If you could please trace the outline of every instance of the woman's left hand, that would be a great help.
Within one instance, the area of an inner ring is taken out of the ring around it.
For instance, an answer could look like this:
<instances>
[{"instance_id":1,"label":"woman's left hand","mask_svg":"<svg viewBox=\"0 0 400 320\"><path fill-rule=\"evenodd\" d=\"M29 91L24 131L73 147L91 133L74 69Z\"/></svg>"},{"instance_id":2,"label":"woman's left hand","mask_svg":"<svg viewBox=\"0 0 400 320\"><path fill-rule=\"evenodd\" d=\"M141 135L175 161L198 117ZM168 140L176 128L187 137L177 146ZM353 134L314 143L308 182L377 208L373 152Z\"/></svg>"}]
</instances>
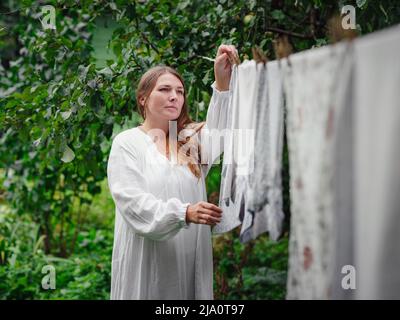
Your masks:
<instances>
[{"instance_id":1,"label":"woman's left hand","mask_svg":"<svg viewBox=\"0 0 400 320\"><path fill-rule=\"evenodd\" d=\"M232 64L239 61L238 53L234 45L225 45L223 44L219 46L216 58L214 64L214 72L216 84L216 88L220 91L225 91L229 90L229 85L231 76L232 68Z\"/></svg>"}]
</instances>

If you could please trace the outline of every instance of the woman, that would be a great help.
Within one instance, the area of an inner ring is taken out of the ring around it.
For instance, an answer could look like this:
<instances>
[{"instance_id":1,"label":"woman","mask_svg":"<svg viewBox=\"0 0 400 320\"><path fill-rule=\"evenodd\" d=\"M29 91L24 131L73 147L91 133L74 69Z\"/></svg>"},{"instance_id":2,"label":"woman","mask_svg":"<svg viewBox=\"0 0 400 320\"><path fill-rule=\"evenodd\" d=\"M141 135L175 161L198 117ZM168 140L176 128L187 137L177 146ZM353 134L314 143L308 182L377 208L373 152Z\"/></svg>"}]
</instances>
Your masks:
<instances>
[{"instance_id":1,"label":"woman","mask_svg":"<svg viewBox=\"0 0 400 320\"><path fill-rule=\"evenodd\" d=\"M233 45L220 45L214 65L215 82L212 84L213 92L205 124L195 124L190 120L187 109L184 83L180 75L172 68L160 66L148 70L142 77L139 83L136 96L138 107L145 121L141 126L124 131L116 136L113 142L107 169L109 187L116 206L115 234L112 261L111 299L213 299L213 276L211 227L220 221L222 212L220 208L206 201L205 178L213 162L222 152L222 148L211 148L210 139L201 138L213 129L224 129L227 113L231 72L231 61L237 58L237 51ZM171 123L175 125L179 141L170 138L174 135L170 131ZM205 165L202 156L211 159ZM185 131L188 139L180 139Z\"/></svg>"}]
</instances>

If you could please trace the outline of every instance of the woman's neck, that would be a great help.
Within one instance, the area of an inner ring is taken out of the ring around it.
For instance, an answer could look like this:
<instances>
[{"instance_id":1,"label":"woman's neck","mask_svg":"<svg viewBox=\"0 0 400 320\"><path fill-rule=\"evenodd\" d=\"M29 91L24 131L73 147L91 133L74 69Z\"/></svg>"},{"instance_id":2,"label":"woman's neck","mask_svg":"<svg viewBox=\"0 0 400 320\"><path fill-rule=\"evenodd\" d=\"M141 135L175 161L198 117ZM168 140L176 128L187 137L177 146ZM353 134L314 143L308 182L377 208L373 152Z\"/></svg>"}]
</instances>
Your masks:
<instances>
[{"instance_id":1,"label":"woman's neck","mask_svg":"<svg viewBox=\"0 0 400 320\"><path fill-rule=\"evenodd\" d=\"M165 134L165 136L167 136L169 131L169 122L156 122L149 120L151 119L147 119L143 122L142 127L146 132L149 132L151 130L157 129L159 130L163 130Z\"/></svg>"}]
</instances>

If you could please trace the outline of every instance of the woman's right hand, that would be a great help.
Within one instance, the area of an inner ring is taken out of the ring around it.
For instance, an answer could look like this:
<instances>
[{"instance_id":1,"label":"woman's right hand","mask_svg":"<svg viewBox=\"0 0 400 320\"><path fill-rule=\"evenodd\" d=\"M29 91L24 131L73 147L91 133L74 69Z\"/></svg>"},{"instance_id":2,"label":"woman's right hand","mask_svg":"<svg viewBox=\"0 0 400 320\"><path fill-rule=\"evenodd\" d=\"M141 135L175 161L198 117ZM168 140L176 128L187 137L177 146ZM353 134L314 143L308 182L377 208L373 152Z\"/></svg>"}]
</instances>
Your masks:
<instances>
[{"instance_id":1,"label":"woman's right hand","mask_svg":"<svg viewBox=\"0 0 400 320\"><path fill-rule=\"evenodd\" d=\"M186 217L186 223L206 224L211 226L215 225L221 221L222 211L219 207L211 203L209 203L202 201L192 205L187 206Z\"/></svg>"}]
</instances>

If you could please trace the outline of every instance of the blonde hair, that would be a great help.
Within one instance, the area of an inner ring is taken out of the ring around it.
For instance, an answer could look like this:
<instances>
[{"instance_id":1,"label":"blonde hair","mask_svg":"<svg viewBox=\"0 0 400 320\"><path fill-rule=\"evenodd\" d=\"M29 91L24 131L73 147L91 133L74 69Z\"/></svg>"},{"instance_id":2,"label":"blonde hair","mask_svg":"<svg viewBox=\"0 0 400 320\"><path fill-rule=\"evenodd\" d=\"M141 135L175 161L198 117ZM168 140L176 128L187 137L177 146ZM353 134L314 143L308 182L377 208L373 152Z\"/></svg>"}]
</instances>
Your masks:
<instances>
[{"instance_id":1,"label":"blonde hair","mask_svg":"<svg viewBox=\"0 0 400 320\"><path fill-rule=\"evenodd\" d=\"M169 73L177 77L181 82L184 89L184 102L179 117L176 119L177 123L177 133L179 138L177 142L178 158L178 163L186 164L190 170L197 178L201 178L201 147L197 139L191 138L199 132L206 122L196 123L189 117L187 102L185 85L182 76L174 69L168 66L161 65L150 68L143 74L138 84L136 91L136 100L139 112L145 121L146 117L146 106L141 104L140 101L143 96L148 102L148 98L154 88L159 77L164 74ZM181 140L182 134L186 139ZM194 154L192 154L192 150L196 150ZM168 147L171 149L172 145ZM188 150L185 152L182 150Z\"/></svg>"}]
</instances>

